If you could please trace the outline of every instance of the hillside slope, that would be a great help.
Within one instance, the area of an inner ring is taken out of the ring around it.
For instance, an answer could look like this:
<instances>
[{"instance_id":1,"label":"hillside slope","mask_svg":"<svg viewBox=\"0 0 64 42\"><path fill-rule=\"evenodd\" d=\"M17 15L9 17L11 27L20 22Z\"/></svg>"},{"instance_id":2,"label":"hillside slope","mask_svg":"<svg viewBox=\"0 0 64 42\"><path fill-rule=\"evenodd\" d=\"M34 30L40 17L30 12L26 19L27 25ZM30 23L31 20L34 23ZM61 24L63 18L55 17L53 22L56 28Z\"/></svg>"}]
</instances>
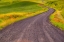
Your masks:
<instances>
[{"instance_id":1,"label":"hillside slope","mask_svg":"<svg viewBox=\"0 0 64 42\"><path fill-rule=\"evenodd\" d=\"M32 2L28 1L16 2L15 0L15 2L11 4L9 2L9 5L6 1L6 4L4 3L0 4L2 5L3 4L3 6L0 6L0 29L1 29L6 26L11 24L17 21L22 20L26 18L34 16L39 14L40 13L45 12L43 11L47 11L47 8L43 7L45 5L40 6L39 3Z\"/></svg>"}]
</instances>

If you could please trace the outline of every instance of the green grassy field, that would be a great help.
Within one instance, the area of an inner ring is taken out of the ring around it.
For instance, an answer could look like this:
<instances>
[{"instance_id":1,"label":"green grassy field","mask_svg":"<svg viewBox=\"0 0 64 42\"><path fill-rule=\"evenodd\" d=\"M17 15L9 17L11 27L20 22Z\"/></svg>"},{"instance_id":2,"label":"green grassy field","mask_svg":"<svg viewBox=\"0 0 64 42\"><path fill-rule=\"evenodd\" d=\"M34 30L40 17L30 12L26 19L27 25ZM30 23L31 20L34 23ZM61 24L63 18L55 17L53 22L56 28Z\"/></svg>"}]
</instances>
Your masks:
<instances>
[{"instance_id":1,"label":"green grassy field","mask_svg":"<svg viewBox=\"0 0 64 42\"><path fill-rule=\"evenodd\" d=\"M0 6L0 30L4 28L4 27L13 23L17 21L22 20L29 17L37 15L40 13L47 11L47 8L45 8L39 5L39 3L32 2L28 1L24 1L20 2L15 2L11 3L11 4L7 2L5 3L1 3ZM44 6L44 5L43 4L43 6Z\"/></svg>"},{"instance_id":2,"label":"green grassy field","mask_svg":"<svg viewBox=\"0 0 64 42\"><path fill-rule=\"evenodd\" d=\"M22 12L20 11L25 12L34 12L42 9L43 8L37 5L38 3L31 2L25 1L23 2L17 2L17 3L6 6L0 7L0 13L3 13L14 12L12 11L17 12L19 11Z\"/></svg>"}]
</instances>

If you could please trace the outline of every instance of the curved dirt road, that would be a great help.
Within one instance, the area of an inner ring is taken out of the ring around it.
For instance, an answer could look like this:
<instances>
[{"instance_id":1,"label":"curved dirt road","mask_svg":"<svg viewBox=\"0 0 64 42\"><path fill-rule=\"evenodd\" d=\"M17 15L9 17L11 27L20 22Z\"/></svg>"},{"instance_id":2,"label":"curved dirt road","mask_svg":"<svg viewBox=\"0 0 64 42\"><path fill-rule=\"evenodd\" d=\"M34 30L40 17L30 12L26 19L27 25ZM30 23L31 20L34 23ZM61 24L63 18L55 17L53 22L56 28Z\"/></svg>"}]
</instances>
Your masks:
<instances>
[{"instance_id":1,"label":"curved dirt road","mask_svg":"<svg viewBox=\"0 0 64 42\"><path fill-rule=\"evenodd\" d=\"M49 15L53 13L55 10L51 8L48 10L48 11L34 17L28 18L24 20L17 22L8 26L4 29L1 31L0 32L0 42L64 42L64 32L63 32L57 28L50 24L49 19L48 20Z\"/></svg>"}]
</instances>

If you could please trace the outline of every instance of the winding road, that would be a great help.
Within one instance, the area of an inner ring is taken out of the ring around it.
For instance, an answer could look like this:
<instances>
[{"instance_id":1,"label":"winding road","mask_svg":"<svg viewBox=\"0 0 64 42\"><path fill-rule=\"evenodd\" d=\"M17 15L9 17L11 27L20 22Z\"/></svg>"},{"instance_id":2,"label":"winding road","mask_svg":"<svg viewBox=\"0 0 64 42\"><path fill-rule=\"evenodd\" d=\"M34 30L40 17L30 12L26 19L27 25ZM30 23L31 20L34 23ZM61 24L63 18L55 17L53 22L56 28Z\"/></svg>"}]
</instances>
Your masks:
<instances>
[{"instance_id":1,"label":"winding road","mask_svg":"<svg viewBox=\"0 0 64 42\"><path fill-rule=\"evenodd\" d=\"M4 28L6 29L1 30L0 33L0 42L64 42L64 32L59 29L56 27L52 25L51 24L49 21L49 15L53 13L55 10L51 8L50 7L48 11L44 12L39 15L29 18L25 19L10 25L6 27Z\"/></svg>"}]
</instances>

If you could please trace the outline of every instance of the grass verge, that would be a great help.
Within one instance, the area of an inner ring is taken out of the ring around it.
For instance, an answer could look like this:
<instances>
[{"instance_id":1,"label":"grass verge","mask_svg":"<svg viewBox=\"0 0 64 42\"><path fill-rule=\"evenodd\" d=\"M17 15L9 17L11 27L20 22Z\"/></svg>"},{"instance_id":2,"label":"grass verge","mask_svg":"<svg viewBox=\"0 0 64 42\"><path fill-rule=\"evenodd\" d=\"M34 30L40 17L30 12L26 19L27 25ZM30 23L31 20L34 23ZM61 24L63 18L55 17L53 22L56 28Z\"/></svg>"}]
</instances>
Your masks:
<instances>
[{"instance_id":1,"label":"grass verge","mask_svg":"<svg viewBox=\"0 0 64 42\"><path fill-rule=\"evenodd\" d=\"M54 0L50 1L52 0L46 0L48 1L44 1L46 2L45 5L55 9L57 11L55 13L50 16L50 20L52 24L58 27L62 30L64 30L64 1L62 0Z\"/></svg>"},{"instance_id":2,"label":"grass verge","mask_svg":"<svg viewBox=\"0 0 64 42\"><path fill-rule=\"evenodd\" d=\"M57 14L57 10L55 13L50 15L50 22L57 27L62 30L64 30L64 18L60 15L62 14Z\"/></svg>"}]
</instances>

